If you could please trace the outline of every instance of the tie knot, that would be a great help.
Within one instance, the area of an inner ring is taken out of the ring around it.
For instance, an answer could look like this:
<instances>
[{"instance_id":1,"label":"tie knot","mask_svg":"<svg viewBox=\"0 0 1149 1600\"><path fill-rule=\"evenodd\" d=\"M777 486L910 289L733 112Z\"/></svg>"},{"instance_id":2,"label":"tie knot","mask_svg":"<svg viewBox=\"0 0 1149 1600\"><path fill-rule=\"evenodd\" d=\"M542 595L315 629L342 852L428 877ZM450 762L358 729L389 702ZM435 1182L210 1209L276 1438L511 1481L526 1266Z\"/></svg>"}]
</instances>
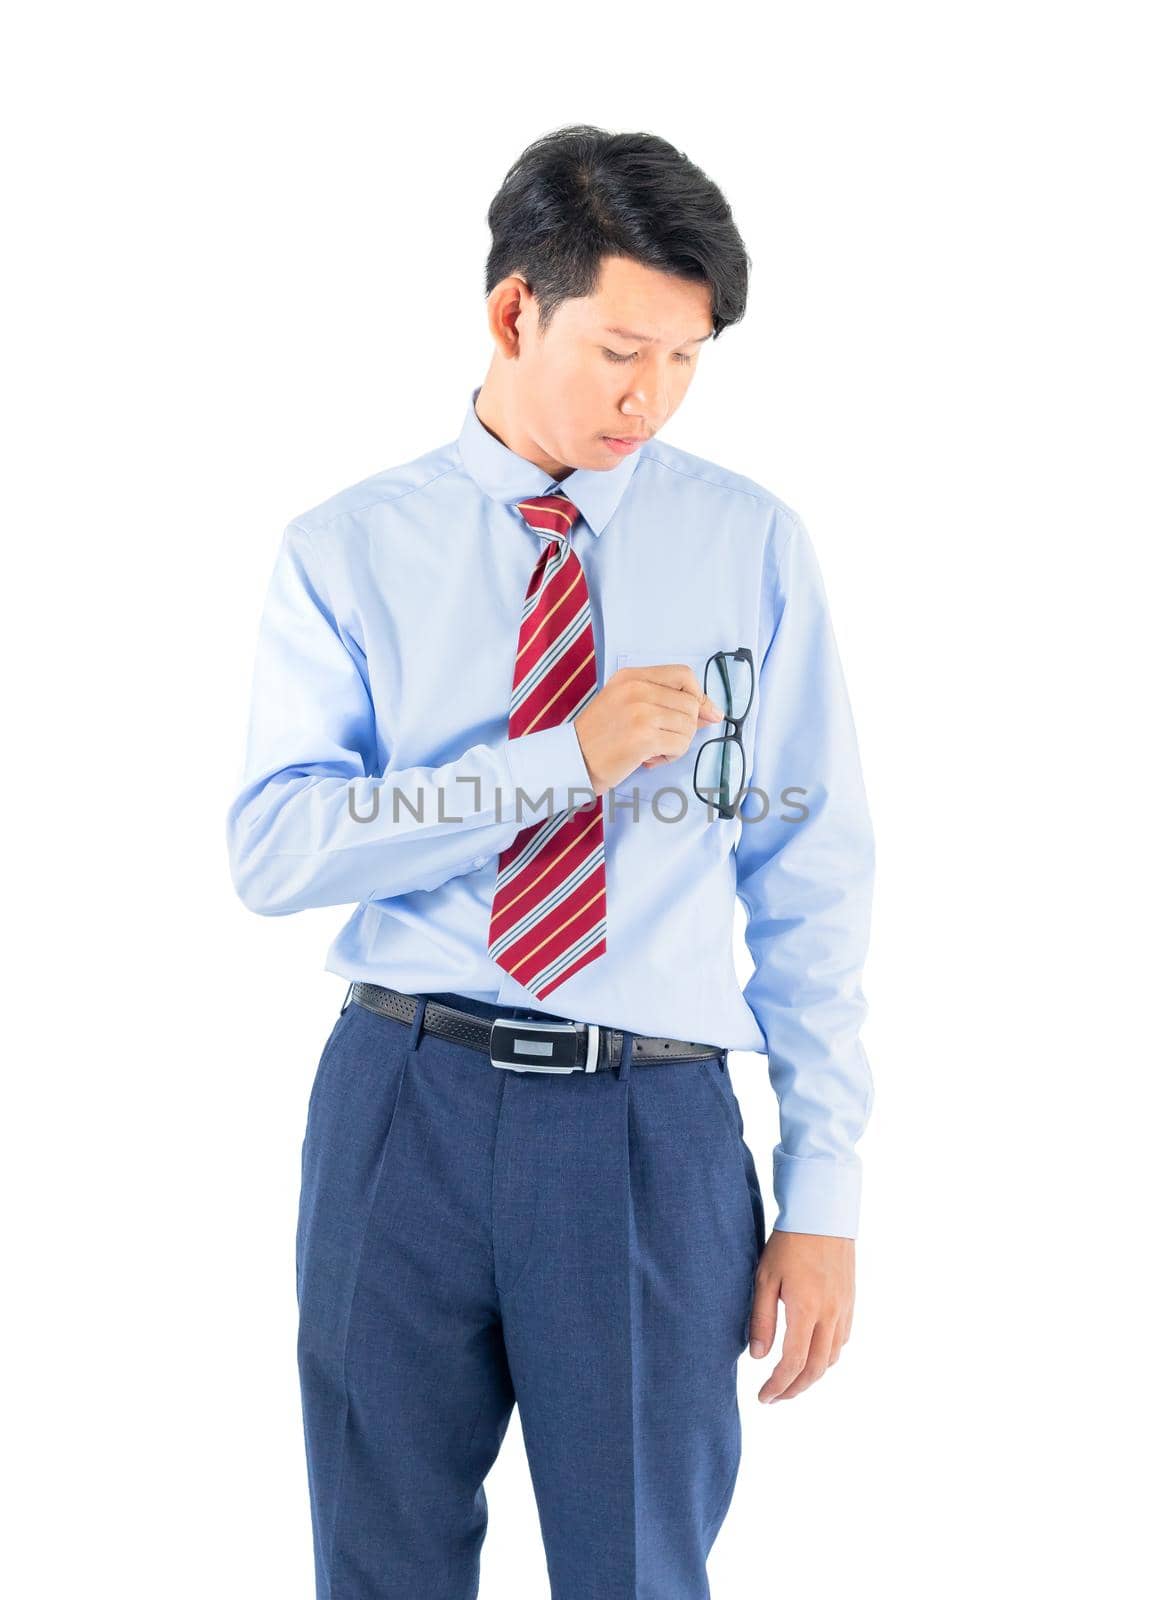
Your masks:
<instances>
[{"instance_id":1,"label":"tie knot","mask_svg":"<svg viewBox=\"0 0 1149 1600\"><path fill-rule=\"evenodd\" d=\"M581 513L573 502L562 490L549 494L532 496L516 503L516 508L533 531L566 539Z\"/></svg>"}]
</instances>

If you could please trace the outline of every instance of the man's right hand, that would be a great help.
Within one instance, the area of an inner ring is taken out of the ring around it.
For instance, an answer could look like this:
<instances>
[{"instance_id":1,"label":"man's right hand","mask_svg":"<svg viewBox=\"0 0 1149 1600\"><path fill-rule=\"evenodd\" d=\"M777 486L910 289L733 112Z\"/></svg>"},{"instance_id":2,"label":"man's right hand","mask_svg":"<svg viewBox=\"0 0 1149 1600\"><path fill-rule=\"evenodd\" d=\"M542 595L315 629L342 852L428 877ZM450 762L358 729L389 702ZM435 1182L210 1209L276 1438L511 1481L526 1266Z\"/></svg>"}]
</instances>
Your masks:
<instances>
[{"instance_id":1,"label":"man's right hand","mask_svg":"<svg viewBox=\"0 0 1149 1600\"><path fill-rule=\"evenodd\" d=\"M616 671L573 722L596 796L619 784L642 764L657 765L678 759L687 749L699 728L723 720L721 711L704 692L691 668L679 662L665 665L626 667Z\"/></svg>"}]
</instances>

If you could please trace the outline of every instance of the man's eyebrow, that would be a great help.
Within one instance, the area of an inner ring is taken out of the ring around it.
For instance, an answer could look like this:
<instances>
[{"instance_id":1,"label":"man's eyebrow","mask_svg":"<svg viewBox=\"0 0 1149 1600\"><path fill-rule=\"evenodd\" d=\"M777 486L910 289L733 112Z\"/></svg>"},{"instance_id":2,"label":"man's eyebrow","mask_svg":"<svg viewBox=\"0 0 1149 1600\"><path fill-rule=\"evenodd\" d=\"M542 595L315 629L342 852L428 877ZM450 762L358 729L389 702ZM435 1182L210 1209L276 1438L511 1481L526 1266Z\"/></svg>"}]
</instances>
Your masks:
<instances>
[{"instance_id":1,"label":"man's eyebrow","mask_svg":"<svg viewBox=\"0 0 1149 1600\"><path fill-rule=\"evenodd\" d=\"M653 342L653 337L639 333L633 332L616 327L608 327L603 331L616 335L621 338L641 343ZM683 341L683 343L701 343L711 338L711 332L706 333L693 339Z\"/></svg>"}]
</instances>

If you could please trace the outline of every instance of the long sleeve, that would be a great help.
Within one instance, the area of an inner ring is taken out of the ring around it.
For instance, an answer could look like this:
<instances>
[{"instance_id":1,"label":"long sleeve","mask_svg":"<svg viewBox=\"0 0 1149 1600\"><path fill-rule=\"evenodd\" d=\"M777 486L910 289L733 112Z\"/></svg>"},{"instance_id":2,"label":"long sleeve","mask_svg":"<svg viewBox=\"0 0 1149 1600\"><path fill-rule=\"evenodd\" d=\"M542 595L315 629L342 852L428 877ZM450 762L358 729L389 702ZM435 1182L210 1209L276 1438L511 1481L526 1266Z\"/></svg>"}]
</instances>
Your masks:
<instances>
[{"instance_id":1,"label":"long sleeve","mask_svg":"<svg viewBox=\"0 0 1149 1600\"><path fill-rule=\"evenodd\" d=\"M754 687L759 699L750 784L770 797L767 819L744 824L735 849L739 897L747 909L746 939L755 967L744 994L766 1039L770 1080L780 1103L780 1141L772 1153L778 1230L857 1237L862 1165L853 1149L869 1118L873 1090L868 1060L858 1032L868 1009L860 984L868 944L875 845L851 711L819 566L805 526L795 516L779 520L777 555L767 565L765 604L771 607L775 626ZM752 792L743 801L745 817L758 817L764 802Z\"/></svg>"},{"instance_id":2,"label":"long sleeve","mask_svg":"<svg viewBox=\"0 0 1149 1600\"><path fill-rule=\"evenodd\" d=\"M375 714L363 652L333 612L313 540L294 522L285 529L267 591L258 633L245 756L238 791L227 812L226 833L232 879L243 904L261 914L280 915L311 907L386 898L435 887L509 845L522 828L545 813L524 808L516 820L516 788L536 801L552 788L556 805L564 804L568 788L588 789L591 782L572 721L520 737L473 745L449 763L381 771Z\"/></svg>"}]
</instances>

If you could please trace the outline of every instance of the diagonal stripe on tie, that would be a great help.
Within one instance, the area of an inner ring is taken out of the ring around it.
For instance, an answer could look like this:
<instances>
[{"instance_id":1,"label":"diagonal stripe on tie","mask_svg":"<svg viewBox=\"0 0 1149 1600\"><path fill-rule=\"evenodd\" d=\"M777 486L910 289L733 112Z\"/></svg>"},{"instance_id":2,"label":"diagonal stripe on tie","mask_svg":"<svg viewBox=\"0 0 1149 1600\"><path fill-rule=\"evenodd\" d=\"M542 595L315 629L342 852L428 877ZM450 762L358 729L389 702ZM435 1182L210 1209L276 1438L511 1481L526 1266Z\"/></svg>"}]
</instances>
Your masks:
<instances>
[{"instance_id":1,"label":"diagonal stripe on tie","mask_svg":"<svg viewBox=\"0 0 1149 1600\"><path fill-rule=\"evenodd\" d=\"M490 919L488 947L493 960L540 1000L606 951L606 878L602 795L590 807L544 816L524 828L500 855ZM509 735L514 738L573 719L597 691L597 665L586 578L569 538L579 511L562 491L517 502L516 508L543 543L524 596L510 702Z\"/></svg>"}]
</instances>

